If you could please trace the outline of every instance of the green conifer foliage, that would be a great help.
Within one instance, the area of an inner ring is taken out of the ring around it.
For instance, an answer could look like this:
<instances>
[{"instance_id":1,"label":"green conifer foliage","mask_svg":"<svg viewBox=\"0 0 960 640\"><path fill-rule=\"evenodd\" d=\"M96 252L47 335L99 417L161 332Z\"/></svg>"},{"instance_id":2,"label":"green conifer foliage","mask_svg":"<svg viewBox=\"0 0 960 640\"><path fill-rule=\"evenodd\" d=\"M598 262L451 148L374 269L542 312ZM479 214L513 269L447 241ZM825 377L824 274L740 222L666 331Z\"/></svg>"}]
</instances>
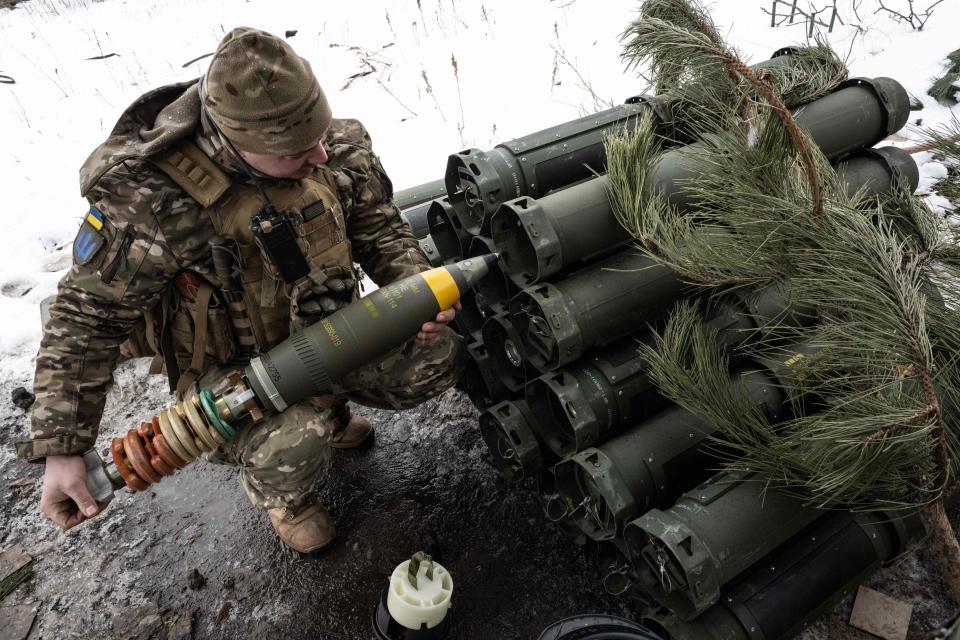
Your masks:
<instances>
[{"instance_id":1,"label":"green conifer foliage","mask_svg":"<svg viewBox=\"0 0 960 640\"><path fill-rule=\"evenodd\" d=\"M960 595L960 550L943 514L942 501L957 489L960 438L960 246L950 227L905 188L881 199L846 193L839 176L814 145L784 117L784 109L823 96L847 76L843 65L823 42L799 55L797 67L749 75L749 70L722 41L703 6L686 0L648 0L624 35L624 58L633 68L648 68L657 89L669 92L681 102L690 138L701 141L687 157L702 177L683 185L686 205L680 210L658 193L652 177L663 154L647 121L633 133L617 133L607 139L610 197L621 223L637 237L640 248L713 297L784 281L797 305L816 309L817 321L809 326L777 325L764 340L748 344L741 355L756 361L791 357L790 345L805 345L794 375L781 381L795 402L794 418L769 426L752 406L743 388L729 385L730 362L704 324L700 304L679 303L647 352L656 384L672 401L717 424L726 457L717 463L764 472L768 481L821 508L921 510L928 531L934 532L955 599ZM958 131L938 132L942 153L960 159L957 137L945 142Z\"/></svg>"}]
</instances>

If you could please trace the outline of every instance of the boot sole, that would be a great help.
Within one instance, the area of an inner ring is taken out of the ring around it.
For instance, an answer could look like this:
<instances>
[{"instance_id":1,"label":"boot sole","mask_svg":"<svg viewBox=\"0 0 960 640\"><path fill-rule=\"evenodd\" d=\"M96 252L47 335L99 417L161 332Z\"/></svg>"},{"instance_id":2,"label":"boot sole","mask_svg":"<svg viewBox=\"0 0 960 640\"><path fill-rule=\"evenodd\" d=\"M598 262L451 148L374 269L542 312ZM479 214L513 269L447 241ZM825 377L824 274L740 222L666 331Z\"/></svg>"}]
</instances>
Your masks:
<instances>
[{"instance_id":1,"label":"boot sole","mask_svg":"<svg viewBox=\"0 0 960 640\"><path fill-rule=\"evenodd\" d=\"M372 429L363 440L356 443L345 444L334 442L330 442L329 445L332 448L341 450L356 449L361 447L373 441L374 439L374 430Z\"/></svg>"},{"instance_id":2,"label":"boot sole","mask_svg":"<svg viewBox=\"0 0 960 640\"><path fill-rule=\"evenodd\" d=\"M315 549L308 551L301 551L287 544L281 540L281 543L286 547L304 557L312 557L321 555L333 547L337 540L336 536L331 541L324 545Z\"/></svg>"}]
</instances>

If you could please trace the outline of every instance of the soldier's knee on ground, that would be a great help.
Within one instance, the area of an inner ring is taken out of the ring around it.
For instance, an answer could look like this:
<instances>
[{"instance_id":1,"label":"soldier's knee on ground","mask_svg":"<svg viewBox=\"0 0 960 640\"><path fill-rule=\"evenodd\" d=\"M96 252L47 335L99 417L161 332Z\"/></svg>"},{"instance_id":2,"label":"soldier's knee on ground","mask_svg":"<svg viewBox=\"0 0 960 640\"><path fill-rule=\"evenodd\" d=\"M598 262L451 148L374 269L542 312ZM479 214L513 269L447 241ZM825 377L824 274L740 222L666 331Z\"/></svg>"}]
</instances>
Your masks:
<instances>
[{"instance_id":1,"label":"soldier's knee on ground","mask_svg":"<svg viewBox=\"0 0 960 640\"><path fill-rule=\"evenodd\" d=\"M284 506L293 503L310 492L315 481L330 457L329 440L333 432L332 416L329 410L318 411L305 401L251 428L240 436L227 454L242 465L241 473L244 486L252 502L257 506L266 507Z\"/></svg>"},{"instance_id":2,"label":"soldier's knee on ground","mask_svg":"<svg viewBox=\"0 0 960 640\"><path fill-rule=\"evenodd\" d=\"M405 369L408 375L401 376L401 387L410 391L412 399L421 397L418 403L441 393L455 384L463 373L466 355L462 338L447 327L440 336L425 346L413 346L415 354Z\"/></svg>"},{"instance_id":3,"label":"soldier's knee on ground","mask_svg":"<svg viewBox=\"0 0 960 640\"><path fill-rule=\"evenodd\" d=\"M464 368L465 352L461 338L447 327L436 339L425 345L419 345L412 339L378 363L364 368L348 376L346 381L350 389L348 395L351 399L370 406L397 409L412 408L452 387L458 380Z\"/></svg>"}]
</instances>

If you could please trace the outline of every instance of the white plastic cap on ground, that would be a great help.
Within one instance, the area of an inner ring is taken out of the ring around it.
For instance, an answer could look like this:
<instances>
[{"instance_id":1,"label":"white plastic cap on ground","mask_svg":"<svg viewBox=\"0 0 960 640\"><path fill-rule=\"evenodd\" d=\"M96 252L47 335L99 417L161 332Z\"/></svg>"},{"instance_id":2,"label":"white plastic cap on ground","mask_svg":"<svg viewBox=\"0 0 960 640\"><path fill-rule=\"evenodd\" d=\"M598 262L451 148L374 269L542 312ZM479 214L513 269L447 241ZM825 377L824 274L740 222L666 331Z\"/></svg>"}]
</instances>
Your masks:
<instances>
[{"instance_id":1,"label":"white plastic cap on ground","mask_svg":"<svg viewBox=\"0 0 960 640\"><path fill-rule=\"evenodd\" d=\"M422 624L426 624L428 628L433 628L442 622L450 606L453 587L452 579L448 571L438 563L433 563L433 579L427 577L429 563L425 562L420 565L417 576L417 588L411 583L408 577L409 559L396 567L391 576L387 600L387 608L392 618L403 627L414 630L420 629Z\"/></svg>"}]
</instances>

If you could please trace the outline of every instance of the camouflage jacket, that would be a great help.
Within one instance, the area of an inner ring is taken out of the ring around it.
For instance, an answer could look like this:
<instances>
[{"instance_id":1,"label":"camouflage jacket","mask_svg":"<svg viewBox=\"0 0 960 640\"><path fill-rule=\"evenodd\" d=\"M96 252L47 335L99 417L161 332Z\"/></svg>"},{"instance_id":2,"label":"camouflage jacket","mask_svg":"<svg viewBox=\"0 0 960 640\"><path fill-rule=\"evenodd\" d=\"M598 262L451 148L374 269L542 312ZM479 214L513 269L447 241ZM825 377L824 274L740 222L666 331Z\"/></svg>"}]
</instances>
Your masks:
<instances>
[{"instance_id":1,"label":"camouflage jacket","mask_svg":"<svg viewBox=\"0 0 960 640\"><path fill-rule=\"evenodd\" d=\"M151 158L196 134L200 110L195 81L161 88L144 95L126 110L105 143L96 149L81 170L81 192L94 206L86 216L74 245L74 263L60 282L56 299L52 304L37 358L30 439L17 443L17 455L35 461L50 455L79 454L93 446L121 346L146 312L153 309L178 272L204 264L200 271L209 271L210 252L207 243L212 228L200 205L151 162ZM333 119L324 140L346 222L354 258L379 286L430 268L410 230L392 203L392 186L371 146L370 138L360 121Z\"/></svg>"}]
</instances>

